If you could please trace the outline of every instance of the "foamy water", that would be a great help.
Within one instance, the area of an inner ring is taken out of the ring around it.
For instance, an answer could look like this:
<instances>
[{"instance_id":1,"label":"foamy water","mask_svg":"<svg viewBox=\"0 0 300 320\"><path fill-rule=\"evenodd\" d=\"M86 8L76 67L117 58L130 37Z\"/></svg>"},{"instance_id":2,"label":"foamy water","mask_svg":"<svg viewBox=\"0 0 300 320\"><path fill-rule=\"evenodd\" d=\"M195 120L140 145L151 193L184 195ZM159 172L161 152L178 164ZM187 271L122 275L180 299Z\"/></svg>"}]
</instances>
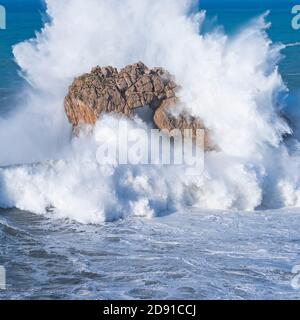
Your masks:
<instances>
[{"instance_id":1,"label":"foamy water","mask_svg":"<svg viewBox=\"0 0 300 320\"><path fill-rule=\"evenodd\" d=\"M299 265L300 242L299 237L300 216L298 210L285 210L254 213L201 210L186 210L167 216L148 220L133 217L102 225L82 225L72 221L57 220L14 210L0 211L0 243L6 242L0 262L6 266L7 274L7 291L0 291L0 298L21 299L187 299L299 299L300 291L292 287L292 280L298 275L292 273L293 266Z\"/></svg>"},{"instance_id":2,"label":"foamy water","mask_svg":"<svg viewBox=\"0 0 300 320\"><path fill-rule=\"evenodd\" d=\"M300 42L294 42L296 43L292 43L286 44L286 47L291 47L300 46Z\"/></svg>"}]
</instances>

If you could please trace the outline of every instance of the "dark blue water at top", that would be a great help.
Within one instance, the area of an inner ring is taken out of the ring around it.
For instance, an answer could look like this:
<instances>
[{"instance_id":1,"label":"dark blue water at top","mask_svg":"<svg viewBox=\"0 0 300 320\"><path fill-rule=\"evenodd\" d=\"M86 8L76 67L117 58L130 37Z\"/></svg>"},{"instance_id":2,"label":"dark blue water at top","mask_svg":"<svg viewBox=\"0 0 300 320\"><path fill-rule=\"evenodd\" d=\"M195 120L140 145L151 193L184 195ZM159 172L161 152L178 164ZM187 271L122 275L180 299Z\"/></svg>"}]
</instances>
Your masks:
<instances>
[{"instance_id":1,"label":"dark blue water at top","mask_svg":"<svg viewBox=\"0 0 300 320\"><path fill-rule=\"evenodd\" d=\"M229 1L232 5L224 6L211 5L218 2L218 0L213 0L210 2L207 0L203 0L201 3L207 11L209 28L212 25L220 25L224 27L226 34L234 34L237 32L254 18L268 11L267 21L271 23L271 27L268 29L268 33L273 42L277 42L290 45L300 42L300 30L294 30L292 27L292 13L293 1L285 1L284 5L278 5L283 3L279 0L270 5L270 1L262 1L258 2L254 1L252 6L247 7L248 0L242 5L233 7L232 3L236 1ZM296 46L289 46L282 51L283 58L280 64L280 71L288 87L292 91L298 91L300 87L300 45Z\"/></svg>"},{"instance_id":2,"label":"dark blue water at top","mask_svg":"<svg viewBox=\"0 0 300 320\"><path fill-rule=\"evenodd\" d=\"M251 19L267 10L271 10L268 19L272 24L269 33L273 41L285 43L294 43L300 40L300 30L293 30L291 24L292 16L291 11L294 1L284 1L280 0L264 1L248 1L238 2L234 0L201 0L200 7L206 9L209 19L217 24L222 25L227 33L233 33L237 31ZM2 90L16 87L20 80L17 74L18 69L14 62L12 51L12 46L26 39L34 37L36 31L42 27L43 23L45 6L41 0L0 0L0 4L5 6L7 13L7 30L0 30L0 87ZM300 64L299 60L300 46L296 47L289 47L284 52L286 59L282 62L281 69L283 74L287 79L289 84L292 88L296 87L300 87Z\"/></svg>"},{"instance_id":3,"label":"dark blue water at top","mask_svg":"<svg viewBox=\"0 0 300 320\"><path fill-rule=\"evenodd\" d=\"M251 1L221 0L201 0L199 6L207 11L208 21L207 26L216 25L223 25L226 33L235 33L247 23L251 19L261 14L267 10L271 10L268 19L272 24L269 34L273 41L288 44L300 41L300 30L293 30L291 24L292 17L291 10L296 1L280 0ZM12 50L12 46L20 42L35 36L36 31L40 30L45 19L45 6L42 0L0 0L0 4L5 6L7 13L7 30L0 30L0 97L17 90L22 83L22 79L18 74L19 70L14 61ZM283 51L285 58L281 63L280 69L285 81L291 90L300 88L300 61L298 58L300 55L300 46L289 47Z\"/></svg>"},{"instance_id":4,"label":"dark blue water at top","mask_svg":"<svg viewBox=\"0 0 300 320\"><path fill-rule=\"evenodd\" d=\"M12 50L13 45L30 38L34 37L36 30L38 30L42 27L43 21L43 13L44 7L40 0L0 0L0 5L4 6L6 10L6 30L0 30L0 97L11 93L12 89L17 89L21 83L21 78L18 74L18 68L14 61Z\"/></svg>"}]
</instances>

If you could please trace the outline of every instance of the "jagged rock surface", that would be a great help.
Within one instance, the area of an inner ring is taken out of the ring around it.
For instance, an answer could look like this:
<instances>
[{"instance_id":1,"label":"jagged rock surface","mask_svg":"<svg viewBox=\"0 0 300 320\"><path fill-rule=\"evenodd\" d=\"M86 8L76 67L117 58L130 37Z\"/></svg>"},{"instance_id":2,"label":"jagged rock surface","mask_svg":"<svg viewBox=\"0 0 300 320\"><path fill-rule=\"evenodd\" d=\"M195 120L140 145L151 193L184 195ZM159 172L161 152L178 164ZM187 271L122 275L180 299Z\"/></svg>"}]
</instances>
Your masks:
<instances>
[{"instance_id":1,"label":"jagged rock surface","mask_svg":"<svg viewBox=\"0 0 300 320\"><path fill-rule=\"evenodd\" d=\"M66 114L75 131L83 124L94 124L102 114L112 112L131 117L136 109L148 106L154 111L153 122L159 129L165 129L170 131L174 129L193 129L194 133L198 129L205 129L201 120L193 118L183 114L177 117L172 115L172 108L174 108L177 102L176 93L177 86L172 77L168 72L160 68L149 69L142 62L127 66L119 71L115 68L111 67L96 67L89 73L83 75L75 79L69 90L64 103ZM209 141L206 136L204 148L211 149Z\"/></svg>"},{"instance_id":2,"label":"jagged rock surface","mask_svg":"<svg viewBox=\"0 0 300 320\"><path fill-rule=\"evenodd\" d=\"M170 132L175 129L178 129L183 137L186 129L192 130L192 139L199 145L207 151L211 151L217 148L211 143L209 131L205 127L201 119L197 118L191 116L186 113L182 113L176 116L174 116L172 112L172 108L178 103L178 99L176 98L170 98L163 101L159 108L157 108L154 114L153 120L155 124L158 128L166 130ZM196 141L197 133L200 140ZM197 130L201 130L200 135Z\"/></svg>"}]
</instances>

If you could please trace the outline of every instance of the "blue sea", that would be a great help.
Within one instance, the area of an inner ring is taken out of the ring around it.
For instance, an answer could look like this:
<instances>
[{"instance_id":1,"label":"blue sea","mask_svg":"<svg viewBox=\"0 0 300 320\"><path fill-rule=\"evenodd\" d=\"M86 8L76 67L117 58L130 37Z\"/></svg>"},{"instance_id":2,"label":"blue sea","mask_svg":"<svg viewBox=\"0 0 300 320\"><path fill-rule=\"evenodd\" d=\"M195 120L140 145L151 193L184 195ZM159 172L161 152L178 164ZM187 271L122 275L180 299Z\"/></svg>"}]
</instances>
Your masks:
<instances>
[{"instance_id":1,"label":"blue sea","mask_svg":"<svg viewBox=\"0 0 300 320\"><path fill-rule=\"evenodd\" d=\"M17 90L22 83L22 79L19 75L19 70L17 66L14 62L14 58L12 52L12 46L22 41L35 37L36 32L40 30L47 19L45 12L45 6L41 0L7 0L0 3L6 5L7 13L7 29L0 31L1 38L0 47L1 70L0 79L0 86L3 96L8 92L12 90ZM291 9L294 1L282 1L283 5L273 7L275 2L264 4L264 1L259 1L257 5L251 5L239 4L232 2L212 0L214 1L204 0L200 8L206 10L209 18L209 22L207 22L207 27L222 25L227 33L233 34L246 24L252 19L266 11L271 10L268 19L272 24L272 28L268 31L272 41L288 44L293 44L300 41L300 31L293 30L291 23L292 18ZM299 56L300 46L292 46L286 48L283 52L285 57L280 64L281 72L290 90L298 90L300 86L300 64L297 58Z\"/></svg>"},{"instance_id":2,"label":"blue sea","mask_svg":"<svg viewBox=\"0 0 300 320\"><path fill-rule=\"evenodd\" d=\"M70 219L59 219L46 215L38 215L26 210L0 208L0 264L5 266L7 273L7 289L0 291L0 299L300 299L300 290L290 285L294 276L292 272L293 267L300 264L300 213L298 208L289 208L252 212L191 208L179 210L172 214L150 219L135 217L99 224L82 224ZM291 28L291 16L292 1L276 2L264 1L251 5L238 5L236 1L216 1L202 0L201 8L207 10L207 18L203 31L222 26L226 34L233 37L254 18L266 11L270 11L267 19L272 25L267 32L273 41L288 45L282 52L282 58L279 65L281 75L290 92L288 101L293 107L299 93L300 80L300 31ZM12 51L13 46L27 39L34 38L48 19L45 12L45 5L40 0L0 0L7 10L7 30L0 30L0 118L14 111L15 102L22 99L21 91L28 85L21 70L16 63Z\"/></svg>"}]
</instances>

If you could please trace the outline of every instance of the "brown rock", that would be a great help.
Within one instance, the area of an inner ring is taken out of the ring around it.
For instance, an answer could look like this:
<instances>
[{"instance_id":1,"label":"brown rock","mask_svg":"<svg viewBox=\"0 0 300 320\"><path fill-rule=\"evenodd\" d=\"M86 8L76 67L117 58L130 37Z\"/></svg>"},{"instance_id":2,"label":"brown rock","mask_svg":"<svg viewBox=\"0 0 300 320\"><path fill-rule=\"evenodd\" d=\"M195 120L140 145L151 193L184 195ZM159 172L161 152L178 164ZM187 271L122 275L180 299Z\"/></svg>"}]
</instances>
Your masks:
<instances>
[{"instance_id":1,"label":"brown rock","mask_svg":"<svg viewBox=\"0 0 300 320\"><path fill-rule=\"evenodd\" d=\"M207 151L211 151L216 149L216 146L211 142L210 137L209 130L205 128L204 124L201 120L191 116L186 113L182 113L176 116L172 114L172 110L177 103L179 103L178 99L175 97L169 98L163 101L159 108L157 108L154 114L153 120L157 128L166 130L170 132L177 129L180 130L181 136L185 136L186 134L191 135L194 142Z\"/></svg>"},{"instance_id":2,"label":"brown rock","mask_svg":"<svg viewBox=\"0 0 300 320\"><path fill-rule=\"evenodd\" d=\"M175 108L177 102L176 93L177 86L172 77L168 72L160 68L149 69L141 61L139 63L127 66L119 71L115 68L111 67L97 67L92 69L91 73L85 74L75 79L69 90L64 103L65 111L70 122L73 126L75 133L84 124L95 124L98 118L103 114L112 112L131 117L136 109L148 106L152 109L154 114L153 121L157 128L171 131L174 129L180 129L182 133L186 129L192 129L194 138L198 129L205 129L205 142L203 148L207 150L212 149L211 144L208 140L208 132L200 119L196 119L183 113L178 116L172 115L172 109Z\"/></svg>"}]
</instances>

